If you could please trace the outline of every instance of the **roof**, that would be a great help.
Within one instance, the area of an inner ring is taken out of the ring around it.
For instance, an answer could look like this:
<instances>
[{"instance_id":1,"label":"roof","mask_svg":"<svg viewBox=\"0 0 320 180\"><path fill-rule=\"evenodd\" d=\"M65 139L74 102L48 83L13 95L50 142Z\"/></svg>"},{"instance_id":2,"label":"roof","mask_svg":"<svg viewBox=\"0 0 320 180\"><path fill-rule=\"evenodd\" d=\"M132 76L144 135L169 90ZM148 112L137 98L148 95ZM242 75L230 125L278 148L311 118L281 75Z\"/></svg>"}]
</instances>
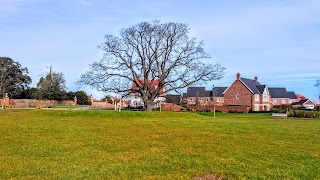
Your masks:
<instances>
[{"instance_id":1,"label":"roof","mask_svg":"<svg viewBox=\"0 0 320 180\"><path fill-rule=\"evenodd\" d=\"M181 103L181 96L180 95L176 95L168 94L164 97L166 98L166 102L169 103L173 103L177 104Z\"/></svg>"},{"instance_id":2,"label":"roof","mask_svg":"<svg viewBox=\"0 0 320 180\"><path fill-rule=\"evenodd\" d=\"M240 78L240 79L249 89L251 91L255 94L260 94L259 91L256 86L261 86L261 85L258 81L251 79L244 78Z\"/></svg>"},{"instance_id":3,"label":"roof","mask_svg":"<svg viewBox=\"0 0 320 180\"><path fill-rule=\"evenodd\" d=\"M266 86L267 85L260 85L256 86L256 87L261 95L262 93L263 95L264 90Z\"/></svg>"},{"instance_id":4,"label":"roof","mask_svg":"<svg viewBox=\"0 0 320 180\"><path fill-rule=\"evenodd\" d=\"M184 93L183 95L184 99L186 97L211 97L212 93L212 91L207 91L206 92L205 87L188 87L187 89L187 93Z\"/></svg>"},{"instance_id":5,"label":"roof","mask_svg":"<svg viewBox=\"0 0 320 180\"><path fill-rule=\"evenodd\" d=\"M159 80L148 80L148 84L150 84L150 90L151 92L155 92L155 90L158 86L159 84ZM132 82L132 88L133 90L137 90L138 89L137 87L137 83L140 88L143 86L144 82L144 80L139 80L141 81L136 81L136 83ZM165 92L165 88L164 87L160 89L160 94L164 93ZM151 83L152 81L152 85Z\"/></svg>"},{"instance_id":6,"label":"roof","mask_svg":"<svg viewBox=\"0 0 320 180\"><path fill-rule=\"evenodd\" d=\"M215 91L215 94L212 93L212 96L219 97L224 97L223 92L228 88L226 87L214 87L213 90L214 93Z\"/></svg>"},{"instance_id":7,"label":"roof","mask_svg":"<svg viewBox=\"0 0 320 180\"><path fill-rule=\"evenodd\" d=\"M296 92L290 91L287 92L288 94L289 99L297 99L297 97L295 93Z\"/></svg>"},{"instance_id":8,"label":"roof","mask_svg":"<svg viewBox=\"0 0 320 180\"><path fill-rule=\"evenodd\" d=\"M270 88L269 86L269 91L271 98L289 98L288 94L286 90L286 88Z\"/></svg>"},{"instance_id":9,"label":"roof","mask_svg":"<svg viewBox=\"0 0 320 180\"><path fill-rule=\"evenodd\" d=\"M299 102L294 102L290 105L302 105L308 101L310 100L308 99L302 99L304 100L300 100Z\"/></svg>"}]
</instances>

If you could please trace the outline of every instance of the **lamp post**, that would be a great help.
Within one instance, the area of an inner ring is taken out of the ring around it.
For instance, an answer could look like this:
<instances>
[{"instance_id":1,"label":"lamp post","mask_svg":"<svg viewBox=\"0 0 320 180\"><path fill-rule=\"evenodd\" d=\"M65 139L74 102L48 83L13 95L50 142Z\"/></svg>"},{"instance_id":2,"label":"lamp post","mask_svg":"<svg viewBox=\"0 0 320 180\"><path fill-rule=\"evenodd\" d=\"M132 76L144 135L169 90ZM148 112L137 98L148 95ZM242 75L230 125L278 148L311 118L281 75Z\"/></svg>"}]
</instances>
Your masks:
<instances>
[{"instance_id":1,"label":"lamp post","mask_svg":"<svg viewBox=\"0 0 320 180\"><path fill-rule=\"evenodd\" d=\"M215 117L215 110L216 112L215 108L215 104L216 92L214 84L212 86L213 100L214 114L214 119Z\"/></svg>"},{"instance_id":2,"label":"lamp post","mask_svg":"<svg viewBox=\"0 0 320 180\"><path fill-rule=\"evenodd\" d=\"M214 111L214 119L215 117L215 111L216 113L215 106L215 95L216 93L214 89L213 93L214 97L213 99Z\"/></svg>"}]
</instances>

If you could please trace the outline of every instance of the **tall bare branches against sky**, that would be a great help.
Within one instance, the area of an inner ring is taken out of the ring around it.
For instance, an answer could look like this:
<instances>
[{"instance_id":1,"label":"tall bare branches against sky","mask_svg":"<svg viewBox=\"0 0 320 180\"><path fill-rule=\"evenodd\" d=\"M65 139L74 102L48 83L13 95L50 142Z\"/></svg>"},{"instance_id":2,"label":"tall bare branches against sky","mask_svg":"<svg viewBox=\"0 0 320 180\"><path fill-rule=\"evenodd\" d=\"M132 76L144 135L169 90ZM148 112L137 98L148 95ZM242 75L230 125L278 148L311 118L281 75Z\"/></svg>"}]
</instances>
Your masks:
<instances>
[{"instance_id":1,"label":"tall bare branches against sky","mask_svg":"<svg viewBox=\"0 0 320 180\"><path fill-rule=\"evenodd\" d=\"M172 1L166 0L153 2L142 0L135 1L73 0L65 1L43 0L0 0L0 55L11 57L29 69L34 84L36 84L48 65L52 64L55 71L61 72L65 74L68 90L78 90L74 83L93 61L101 59L101 52L98 51L97 46L102 43L106 34L116 35L122 28L126 28L143 21L151 21L156 19L165 22L171 21L187 23L191 28L191 35L205 42L205 49L213 57L209 60L219 63L228 68L228 73L224 79L214 82L210 82L206 87L210 88L212 83L218 86L229 86L238 71L245 77L252 78L257 74L260 82L270 86L285 87L289 90L303 94L314 100L316 90L313 85L320 76L320 10L320 1L316 0L254 1L249 0L237 1ZM87 88L88 93L93 93L97 98L103 95Z\"/></svg>"}]
</instances>

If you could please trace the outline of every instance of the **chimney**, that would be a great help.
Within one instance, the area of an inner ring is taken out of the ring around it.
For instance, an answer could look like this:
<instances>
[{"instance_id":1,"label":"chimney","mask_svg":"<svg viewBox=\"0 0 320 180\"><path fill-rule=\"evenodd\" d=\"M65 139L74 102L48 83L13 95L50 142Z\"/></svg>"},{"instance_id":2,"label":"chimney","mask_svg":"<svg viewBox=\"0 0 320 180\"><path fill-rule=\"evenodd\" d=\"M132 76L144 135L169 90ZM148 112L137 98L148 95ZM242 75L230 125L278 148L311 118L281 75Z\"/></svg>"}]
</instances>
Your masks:
<instances>
[{"instance_id":1,"label":"chimney","mask_svg":"<svg viewBox=\"0 0 320 180\"><path fill-rule=\"evenodd\" d=\"M257 83L258 82L258 78L259 77L255 76L254 79Z\"/></svg>"},{"instance_id":2,"label":"chimney","mask_svg":"<svg viewBox=\"0 0 320 180\"><path fill-rule=\"evenodd\" d=\"M239 71L236 75L236 80L240 80L240 74Z\"/></svg>"}]
</instances>

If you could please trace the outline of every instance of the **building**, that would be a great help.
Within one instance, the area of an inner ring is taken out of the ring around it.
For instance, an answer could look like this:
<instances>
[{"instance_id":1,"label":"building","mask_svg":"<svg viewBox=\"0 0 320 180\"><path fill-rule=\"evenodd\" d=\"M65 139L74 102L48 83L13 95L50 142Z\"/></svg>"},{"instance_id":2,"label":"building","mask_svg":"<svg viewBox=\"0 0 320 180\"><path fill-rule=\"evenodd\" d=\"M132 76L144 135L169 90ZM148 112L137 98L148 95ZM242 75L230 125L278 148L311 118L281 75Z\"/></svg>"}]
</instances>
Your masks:
<instances>
[{"instance_id":1,"label":"building","mask_svg":"<svg viewBox=\"0 0 320 180\"><path fill-rule=\"evenodd\" d=\"M205 90L205 87L188 87L187 89L187 93L183 93L183 100L189 105L194 105L198 104L203 105L211 105L215 104L217 106L222 106L224 102L224 98L223 93L227 87L215 87L213 84L212 89L213 90Z\"/></svg>"},{"instance_id":2,"label":"building","mask_svg":"<svg viewBox=\"0 0 320 180\"><path fill-rule=\"evenodd\" d=\"M312 100L306 99L304 99L297 102L294 102L291 104L294 108L301 109L313 110L316 109L316 104L311 101Z\"/></svg>"},{"instance_id":3,"label":"building","mask_svg":"<svg viewBox=\"0 0 320 180\"><path fill-rule=\"evenodd\" d=\"M267 86L268 85L261 85L258 81L258 76L253 79L242 78L239 73L237 73L235 81L223 92L224 96L224 106L241 106L248 109L252 111L269 111L271 107L270 106L270 97L269 90Z\"/></svg>"},{"instance_id":4,"label":"building","mask_svg":"<svg viewBox=\"0 0 320 180\"><path fill-rule=\"evenodd\" d=\"M211 91L205 90L205 87L189 87L186 93L183 94L183 100L189 105L194 105L198 104L203 105L208 105L213 104L218 107L223 107L220 111L239 111L243 112L254 111L269 111L273 106L278 105L289 105L294 102L298 102L299 100L297 96L294 92L285 90L287 88L277 88L269 87L260 83L257 76L252 79L245 78L241 77L240 73L236 73L236 78L229 87L217 87L213 86Z\"/></svg>"},{"instance_id":5,"label":"building","mask_svg":"<svg viewBox=\"0 0 320 180\"><path fill-rule=\"evenodd\" d=\"M155 93L158 90L160 91L159 92L160 96L156 97L154 101L154 108L159 108L161 103L165 102L165 88L158 89L158 87L159 83L160 83L159 80L148 80L149 88L150 86L150 91L151 93ZM144 103L139 93L132 93L131 95L130 106L134 108L143 107L144 105ZM144 85L144 80L139 80L141 81L132 82L132 90L138 90L138 89L143 87Z\"/></svg>"},{"instance_id":6,"label":"building","mask_svg":"<svg viewBox=\"0 0 320 180\"><path fill-rule=\"evenodd\" d=\"M273 106L280 105L290 105L291 103L296 102L298 101L297 97L295 93L291 91L288 92L286 89L287 88L269 88L271 98L271 102Z\"/></svg>"}]
</instances>

